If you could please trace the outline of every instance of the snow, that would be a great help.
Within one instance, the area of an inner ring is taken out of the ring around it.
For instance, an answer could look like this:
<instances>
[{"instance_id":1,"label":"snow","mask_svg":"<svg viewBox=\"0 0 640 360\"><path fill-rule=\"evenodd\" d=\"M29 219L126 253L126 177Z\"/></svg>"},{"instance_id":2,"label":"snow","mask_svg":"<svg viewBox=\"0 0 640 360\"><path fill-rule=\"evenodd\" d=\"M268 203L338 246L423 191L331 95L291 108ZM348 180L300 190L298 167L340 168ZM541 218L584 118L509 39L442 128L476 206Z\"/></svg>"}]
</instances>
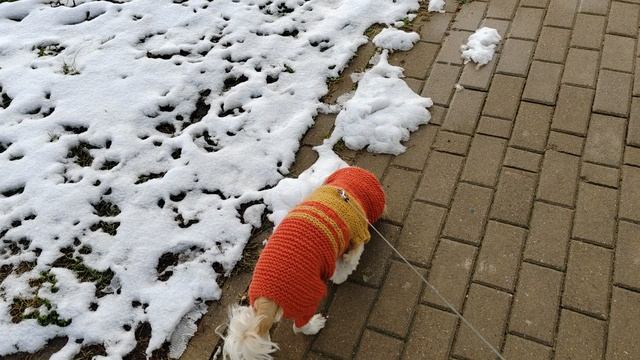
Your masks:
<instances>
[{"instance_id":1,"label":"snow","mask_svg":"<svg viewBox=\"0 0 640 360\"><path fill-rule=\"evenodd\" d=\"M501 37L495 28L482 27L469 37L466 45L462 45L461 49L462 51L462 56L465 64L471 61L477 63L477 68L490 62L494 55L497 44L501 41Z\"/></svg>"},{"instance_id":2,"label":"snow","mask_svg":"<svg viewBox=\"0 0 640 360\"><path fill-rule=\"evenodd\" d=\"M430 113L425 109L433 105L432 100L416 95L402 79L402 68L390 65L387 61L387 50L380 56L378 64L365 73L358 82L358 87L353 97L346 102L343 110L337 115L335 129L328 141L336 144L341 138L350 149L359 150L366 148L370 152L391 154L398 155L406 150L401 141L407 141L411 132L417 130L418 126L427 123L430 119Z\"/></svg>"},{"instance_id":3,"label":"snow","mask_svg":"<svg viewBox=\"0 0 640 360\"><path fill-rule=\"evenodd\" d=\"M445 4L445 0L429 0L428 9L429 12L438 12L443 13L446 11L444 10Z\"/></svg>"},{"instance_id":4,"label":"snow","mask_svg":"<svg viewBox=\"0 0 640 360\"><path fill-rule=\"evenodd\" d=\"M348 165L332 149L341 139L349 149L358 150L365 148L371 152L393 154L398 155L406 150L401 141L407 141L411 132L417 130L419 125L428 123L432 115L425 109L432 106L432 100L415 94L402 79L402 69L387 63L388 53L385 49L376 59L377 64L359 76L351 77L357 80L357 88L354 94L345 102L336 118L336 124L330 137L314 149L318 154L318 160L297 178L288 178L283 180L274 188L266 192L264 199L272 212L269 217L277 226L292 207L299 203L326 179L333 171Z\"/></svg>"},{"instance_id":5,"label":"snow","mask_svg":"<svg viewBox=\"0 0 640 360\"><path fill-rule=\"evenodd\" d=\"M421 37L415 32L407 32L394 28L385 28L378 34L372 40L375 46L384 49L405 51L410 50L413 46Z\"/></svg>"},{"instance_id":6,"label":"snow","mask_svg":"<svg viewBox=\"0 0 640 360\"><path fill-rule=\"evenodd\" d=\"M88 0L25 0L0 4L0 261L0 265L17 267L33 261L35 265L22 273L10 273L0 287L0 356L19 351L34 352L59 335L70 339L55 358L72 358L82 346L103 343L109 358L120 358L136 347L135 329L145 321L153 328L147 355L170 339L178 339L173 354L179 353L203 302L221 297L215 267L228 274L240 258L253 227L260 224L260 201L289 171L301 138L322 106L319 99L327 92L326 79L338 76L358 47L368 41L362 33L374 23L393 24L419 8L418 0L275 0L192 0L180 3L169 0L94 1ZM409 95L407 103L398 99L409 94L399 86L399 70L384 63L373 74L364 75L353 98L346 101L344 115L339 115L340 133L347 145L397 153L411 130L417 126L418 107L427 103ZM13 323L9 311L14 299L37 297L48 300L61 319L72 321L68 326L41 326L33 319ZM104 275L113 274L110 285L98 290L96 280L80 279L77 273L53 262L63 259L63 248L71 258ZM28 283L48 271L57 277L57 292L49 285L33 288ZM327 173L341 164L327 149L315 171ZM360 126L364 120L376 125L360 140L345 125ZM100 200L117 206L119 212L101 213ZM396 94L399 98L383 101L381 93ZM308 175L308 181L316 184L320 177ZM385 128L384 118L395 124Z\"/></svg>"}]
</instances>

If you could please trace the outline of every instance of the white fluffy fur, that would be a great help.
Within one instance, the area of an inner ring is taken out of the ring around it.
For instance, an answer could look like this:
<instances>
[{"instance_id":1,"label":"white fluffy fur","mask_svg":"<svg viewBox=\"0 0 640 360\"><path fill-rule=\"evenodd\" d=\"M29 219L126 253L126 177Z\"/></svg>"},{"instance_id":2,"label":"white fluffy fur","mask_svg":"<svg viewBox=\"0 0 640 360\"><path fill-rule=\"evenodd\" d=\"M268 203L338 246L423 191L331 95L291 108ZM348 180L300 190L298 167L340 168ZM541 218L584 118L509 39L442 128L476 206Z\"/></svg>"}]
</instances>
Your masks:
<instances>
[{"instance_id":1,"label":"white fluffy fur","mask_svg":"<svg viewBox=\"0 0 640 360\"><path fill-rule=\"evenodd\" d=\"M346 253L337 261L335 270L333 275L331 281L336 284L340 284L346 281L349 275L356 269L359 262L361 256L364 250L364 245L360 244L352 249Z\"/></svg>"},{"instance_id":2,"label":"white fluffy fur","mask_svg":"<svg viewBox=\"0 0 640 360\"><path fill-rule=\"evenodd\" d=\"M269 334L265 337L261 337L258 333L258 325L263 317L257 315L251 307L245 306L233 305L230 309L229 317L230 321L228 325L227 334L224 338L223 355L223 359L238 360L272 360L271 354L279 349L278 345L270 340Z\"/></svg>"},{"instance_id":3,"label":"white fluffy fur","mask_svg":"<svg viewBox=\"0 0 640 360\"><path fill-rule=\"evenodd\" d=\"M294 323L293 329L294 333L302 333L305 335L315 335L325 326L326 322L326 318L320 314L315 314L309 321L307 324L300 328L296 327Z\"/></svg>"}]
</instances>

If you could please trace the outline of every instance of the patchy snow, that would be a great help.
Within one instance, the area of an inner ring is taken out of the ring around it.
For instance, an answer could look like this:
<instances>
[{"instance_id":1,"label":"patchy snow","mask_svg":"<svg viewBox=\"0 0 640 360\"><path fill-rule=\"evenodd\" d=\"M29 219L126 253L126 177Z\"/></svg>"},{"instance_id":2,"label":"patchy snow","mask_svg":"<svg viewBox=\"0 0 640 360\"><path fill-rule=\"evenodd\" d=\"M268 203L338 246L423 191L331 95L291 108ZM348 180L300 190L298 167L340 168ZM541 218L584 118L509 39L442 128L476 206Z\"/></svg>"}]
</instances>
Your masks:
<instances>
[{"instance_id":1,"label":"patchy snow","mask_svg":"<svg viewBox=\"0 0 640 360\"><path fill-rule=\"evenodd\" d=\"M414 93L402 78L402 68L390 65L387 61L387 50L380 55L378 64L366 72L358 82L358 86L354 96L344 104L344 109L338 114L334 131L328 141L335 144L342 139L347 146L355 151L366 147L368 151L379 153L385 153L397 155L405 151L405 147L400 143L409 139L410 132L417 130L419 125L427 123L430 119L430 113L425 109L433 105L431 99L422 97Z\"/></svg>"},{"instance_id":2,"label":"patchy snow","mask_svg":"<svg viewBox=\"0 0 640 360\"><path fill-rule=\"evenodd\" d=\"M428 9L429 12L437 12L444 13L445 11L444 6L445 8L445 0L429 0Z\"/></svg>"},{"instance_id":3,"label":"patchy snow","mask_svg":"<svg viewBox=\"0 0 640 360\"><path fill-rule=\"evenodd\" d=\"M277 186L266 192L264 200L272 211L269 217L272 222L279 224L289 210L299 203L336 170L347 165L332 149L342 139L350 149L358 150L366 147L368 151L380 153L397 154L404 152L406 148L399 142L408 140L410 132L417 130L419 125L428 123L431 116L426 108L432 106L432 99L422 97L414 93L402 78L402 69L388 64L386 49L377 59L377 64L359 76L351 77L357 80L358 86L353 96L342 105L342 109L337 116L335 128L330 137L314 149L319 155L318 160L297 178L288 178L281 181Z\"/></svg>"},{"instance_id":4,"label":"patchy snow","mask_svg":"<svg viewBox=\"0 0 640 360\"><path fill-rule=\"evenodd\" d=\"M497 44L501 41L501 37L495 28L482 27L469 37L466 45L461 45L462 55L465 64L471 61L477 63L477 68L490 62L494 55Z\"/></svg>"},{"instance_id":5,"label":"patchy snow","mask_svg":"<svg viewBox=\"0 0 640 360\"><path fill-rule=\"evenodd\" d=\"M55 336L68 336L68 343L55 358L72 358L84 345L103 344L109 357L118 359L136 347L135 328L148 321L153 331L146 353L150 354L175 334L182 339L193 329L181 319L193 322L202 303L221 296L216 278L234 267L251 232L260 221L260 199L287 174L301 139L321 105L319 99L327 92L326 79L337 76L367 37L362 34L374 23L393 24L418 9L418 0L223 0L209 1L133 0L125 2L80 0L24 0L0 4L0 251L0 280L9 272L0 287L0 356L19 351L34 352ZM386 64L359 82L363 90L346 103L346 112L339 121L346 143L363 147L371 139L370 150L398 152L409 131L417 126L418 106L425 106L425 100L399 101L406 93L398 84L399 70ZM365 119L379 129L359 141L345 126L351 123L356 127ZM39 312L19 307L20 298L39 305ZM329 172L338 161L329 154L326 166L317 167ZM52 323L44 327L26 316L30 313ZM380 94L395 94L399 98L385 101ZM393 121L394 127L381 124L382 119ZM389 139L393 146L376 149Z\"/></svg>"},{"instance_id":6,"label":"patchy snow","mask_svg":"<svg viewBox=\"0 0 640 360\"><path fill-rule=\"evenodd\" d=\"M394 28L385 28L373 38L373 44L377 47L385 49L406 51L411 49L413 46L421 37L415 32L407 32Z\"/></svg>"}]
</instances>

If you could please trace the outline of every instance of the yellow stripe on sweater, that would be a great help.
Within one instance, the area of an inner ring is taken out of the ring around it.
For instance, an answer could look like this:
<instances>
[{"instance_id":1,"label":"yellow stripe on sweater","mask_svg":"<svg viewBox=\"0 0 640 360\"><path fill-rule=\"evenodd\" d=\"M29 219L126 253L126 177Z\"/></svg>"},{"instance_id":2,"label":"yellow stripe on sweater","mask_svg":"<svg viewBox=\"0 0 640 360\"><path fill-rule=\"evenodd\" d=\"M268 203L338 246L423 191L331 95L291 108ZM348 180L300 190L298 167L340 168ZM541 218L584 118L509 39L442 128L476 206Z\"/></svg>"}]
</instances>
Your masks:
<instances>
[{"instance_id":1,"label":"yellow stripe on sweater","mask_svg":"<svg viewBox=\"0 0 640 360\"><path fill-rule=\"evenodd\" d=\"M343 239L343 233L342 229L338 223L327 214L321 210L313 206L303 204L298 207L299 209L304 210L311 212L316 216L322 218L325 222L329 224L331 228L337 236L336 240L338 247L338 254L342 253L346 248L348 244L348 239Z\"/></svg>"},{"instance_id":2,"label":"yellow stripe on sweater","mask_svg":"<svg viewBox=\"0 0 640 360\"><path fill-rule=\"evenodd\" d=\"M293 219L299 219L313 224L314 226L322 231L330 241L330 243L334 251L338 254L338 250L339 248L337 244L337 239L334 238L331 232L320 220L313 216L309 214L296 212L295 209L286 217Z\"/></svg>"}]
</instances>

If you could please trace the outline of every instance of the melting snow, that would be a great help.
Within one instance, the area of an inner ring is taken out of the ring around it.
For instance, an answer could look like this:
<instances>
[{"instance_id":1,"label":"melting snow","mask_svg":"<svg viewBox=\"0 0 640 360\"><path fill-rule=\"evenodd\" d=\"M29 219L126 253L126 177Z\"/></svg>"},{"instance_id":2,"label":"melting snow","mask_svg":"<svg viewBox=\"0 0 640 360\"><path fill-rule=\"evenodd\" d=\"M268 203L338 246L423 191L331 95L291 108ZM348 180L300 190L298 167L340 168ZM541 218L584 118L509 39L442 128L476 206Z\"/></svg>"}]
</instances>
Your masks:
<instances>
[{"instance_id":1,"label":"melting snow","mask_svg":"<svg viewBox=\"0 0 640 360\"><path fill-rule=\"evenodd\" d=\"M202 303L221 296L215 279L234 267L253 228L260 223L260 199L287 174L301 139L321 105L319 99L327 92L326 79L337 76L365 40L364 31L374 23L394 24L418 8L418 0L208 0L171 1L165 0L98 1L84 0L24 0L0 3L0 249L0 306L0 355L23 351L33 352L58 335L70 338L56 358L70 358L85 345L103 344L109 357L117 358L130 352L136 344L135 329L145 321L154 329L146 352L150 354L167 340L189 336L193 328L180 320L195 321ZM400 70L385 63L361 80L358 91L339 117L340 134L351 147L396 153L402 150L401 140L424 119L427 102L410 96L399 84ZM53 323L43 327L27 316L30 309L18 306L22 299L40 305L34 316ZM366 120L377 125L363 130L364 138L346 128ZM329 154L327 164L315 167L329 172L339 161Z\"/></svg>"},{"instance_id":2,"label":"melting snow","mask_svg":"<svg viewBox=\"0 0 640 360\"><path fill-rule=\"evenodd\" d=\"M407 32L394 28L386 28L373 38L373 42L375 46L386 49L406 51L412 48L414 44L419 40L420 36L414 32Z\"/></svg>"},{"instance_id":3,"label":"melting snow","mask_svg":"<svg viewBox=\"0 0 640 360\"><path fill-rule=\"evenodd\" d=\"M490 62L494 55L497 44L501 41L501 37L495 28L482 27L469 37L466 45L461 45L462 55L465 64L471 61L477 63L477 68Z\"/></svg>"},{"instance_id":4,"label":"melting snow","mask_svg":"<svg viewBox=\"0 0 640 360\"><path fill-rule=\"evenodd\" d=\"M438 12L443 13L446 11L444 10L445 4L445 0L429 0L428 9L429 12Z\"/></svg>"}]
</instances>

